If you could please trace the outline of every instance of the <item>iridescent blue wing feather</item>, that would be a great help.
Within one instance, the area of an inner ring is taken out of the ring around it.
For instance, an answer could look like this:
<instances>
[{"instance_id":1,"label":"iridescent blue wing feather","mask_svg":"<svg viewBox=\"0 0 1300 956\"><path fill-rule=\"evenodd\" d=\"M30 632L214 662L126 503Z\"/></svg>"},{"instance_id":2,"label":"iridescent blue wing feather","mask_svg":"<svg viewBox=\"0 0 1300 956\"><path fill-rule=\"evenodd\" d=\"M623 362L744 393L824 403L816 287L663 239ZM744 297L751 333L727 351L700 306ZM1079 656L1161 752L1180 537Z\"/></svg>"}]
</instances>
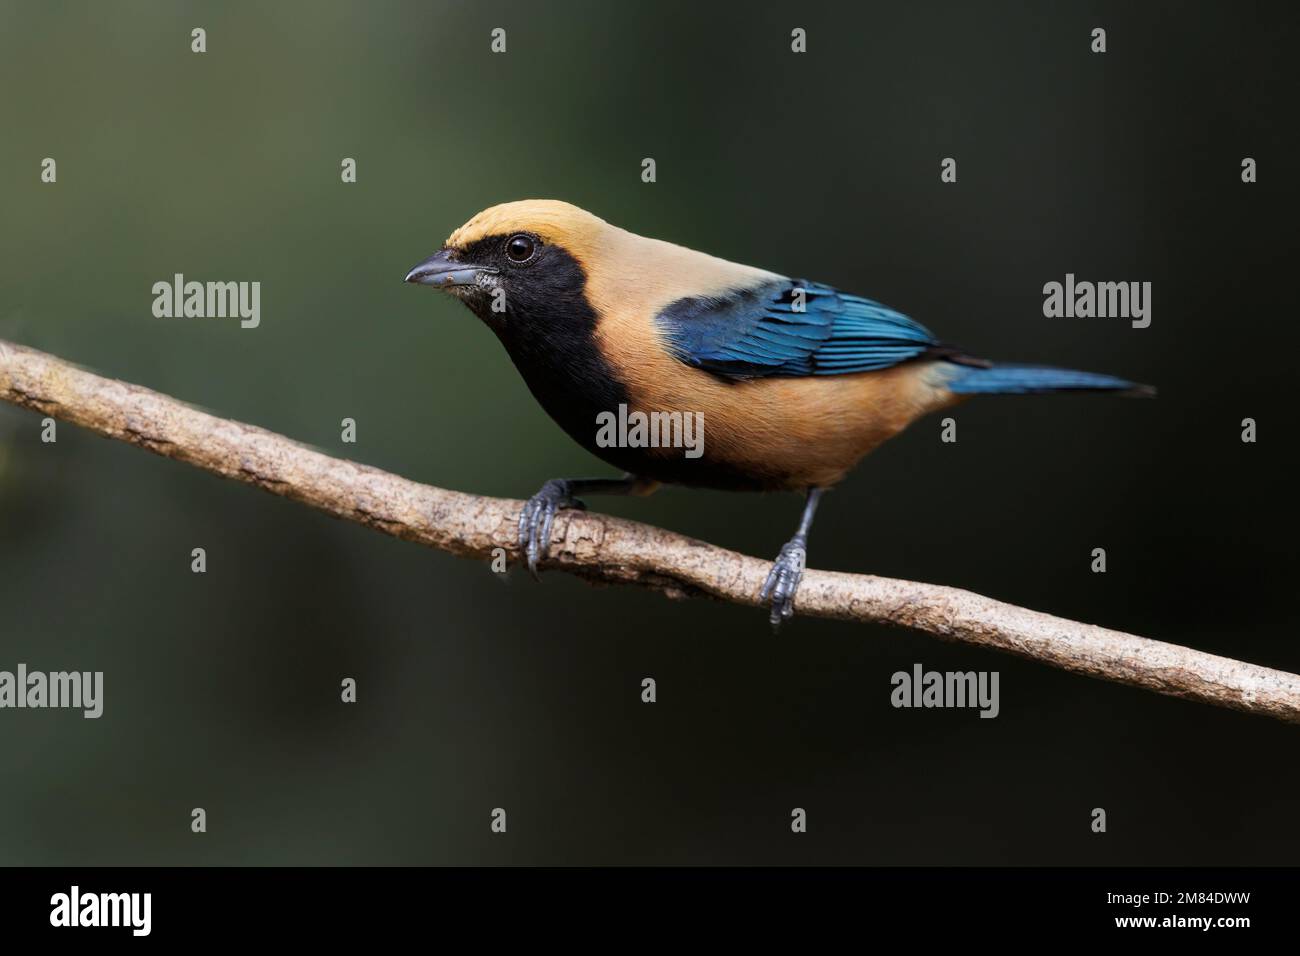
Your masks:
<instances>
[{"instance_id":1,"label":"iridescent blue wing feather","mask_svg":"<svg viewBox=\"0 0 1300 956\"><path fill-rule=\"evenodd\" d=\"M774 376L838 375L886 369L920 356L940 345L930 332L910 318L879 303L816 283L780 280L716 297L683 298L666 307L655 319L675 355L685 363L725 377L741 379Z\"/></svg>"}]
</instances>

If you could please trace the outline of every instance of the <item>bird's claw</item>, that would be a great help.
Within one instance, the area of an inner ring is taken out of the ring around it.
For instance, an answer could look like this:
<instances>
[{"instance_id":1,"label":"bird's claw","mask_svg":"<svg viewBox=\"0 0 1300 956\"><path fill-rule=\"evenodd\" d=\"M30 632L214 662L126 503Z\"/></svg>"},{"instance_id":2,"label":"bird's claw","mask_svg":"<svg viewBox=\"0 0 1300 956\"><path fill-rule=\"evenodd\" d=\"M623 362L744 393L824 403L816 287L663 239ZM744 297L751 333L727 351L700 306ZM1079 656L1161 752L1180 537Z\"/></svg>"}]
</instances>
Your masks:
<instances>
[{"instance_id":1,"label":"bird's claw","mask_svg":"<svg viewBox=\"0 0 1300 956\"><path fill-rule=\"evenodd\" d=\"M793 616L795 596L803 576L807 559L806 542L802 536L796 536L782 548L770 571L760 592L760 601L764 603L771 602L770 621L774 630L778 630L782 621Z\"/></svg>"},{"instance_id":2,"label":"bird's claw","mask_svg":"<svg viewBox=\"0 0 1300 956\"><path fill-rule=\"evenodd\" d=\"M528 569L534 578L538 578L537 563L548 555L553 520L557 512L563 509L585 510L585 504L572 495L570 483L564 479L548 480L539 491L528 500L521 512L518 525L518 545L520 553L525 556Z\"/></svg>"}]
</instances>

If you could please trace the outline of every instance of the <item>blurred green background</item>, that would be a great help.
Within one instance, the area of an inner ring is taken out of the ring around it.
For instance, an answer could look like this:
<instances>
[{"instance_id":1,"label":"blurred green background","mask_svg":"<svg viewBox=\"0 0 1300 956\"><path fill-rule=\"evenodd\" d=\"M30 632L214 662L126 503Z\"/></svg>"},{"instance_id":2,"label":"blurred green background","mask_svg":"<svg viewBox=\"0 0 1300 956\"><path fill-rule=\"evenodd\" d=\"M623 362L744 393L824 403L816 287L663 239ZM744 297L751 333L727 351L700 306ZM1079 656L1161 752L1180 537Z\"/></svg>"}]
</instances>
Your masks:
<instances>
[{"instance_id":1,"label":"blurred green background","mask_svg":"<svg viewBox=\"0 0 1300 956\"><path fill-rule=\"evenodd\" d=\"M810 564L950 584L1039 609L1297 672L1294 480L1294 181L1294 27L1287 8L1198 5L531 3L2 3L0 15L0 336L420 481L490 495L525 497L550 477L608 473L542 415L491 334L458 304L400 279L481 207L524 197L565 198L631 230L880 298L981 355L1111 372L1161 387L1151 403L1082 397L984 400L959 409L959 443L945 446L931 418L879 451L823 505ZM890 629L797 619L774 638L761 611L588 586L556 573L539 584L385 537L62 424L56 445L41 444L39 416L0 406L0 668L104 670L105 717L58 711L0 711L0 864L1295 863L1300 842L1296 730ZM797 521L798 499L671 490L651 499L591 504L751 553L773 556ZM918 662L928 668L1001 671L1001 715L891 709L889 675ZM1041 286L1065 276L1153 282L1153 324L1043 318ZM153 282L187 278L262 281L262 327L151 316ZM1241 157L1259 159L1260 183L1240 183ZM1109 53L1088 52L1092 27L1108 28ZM508 835L489 833L491 808L508 809ZM958 184L939 183L942 157L958 158ZM808 809L809 833L789 834L793 806ZM1259 444L1238 440L1244 416L1259 419ZM339 703L339 681L358 679L359 703ZM809 53L789 52L792 27L808 29ZM1090 833L1091 808L1108 809L1109 833ZM209 833L190 833L190 808L207 809ZM1089 573L1090 551L1107 548L1109 573ZM489 30L507 29L508 53L489 53ZM639 702L642 677L658 680L659 703ZM207 548L208 573L190 573L191 548ZM340 443L341 418L358 421L358 444ZM45 156L58 160L58 184L38 181ZM358 183L340 183L341 158L357 159ZM202 26L209 52L190 53L190 29ZM658 183L639 180L645 156L657 159Z\"/></svg>"}]
</instances>

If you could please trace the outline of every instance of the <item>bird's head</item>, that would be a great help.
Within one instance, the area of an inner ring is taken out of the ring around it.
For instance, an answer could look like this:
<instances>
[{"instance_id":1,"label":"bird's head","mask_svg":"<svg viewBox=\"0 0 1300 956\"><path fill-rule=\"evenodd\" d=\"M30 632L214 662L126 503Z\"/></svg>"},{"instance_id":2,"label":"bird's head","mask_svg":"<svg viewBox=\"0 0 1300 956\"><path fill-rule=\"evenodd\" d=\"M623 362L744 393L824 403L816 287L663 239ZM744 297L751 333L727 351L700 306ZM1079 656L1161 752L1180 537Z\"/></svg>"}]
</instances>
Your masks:
<instances>
[{"instance_id":1,"label":"bird's head","mask_svg":"<svg viewBox=\"0 0 1300 956\"><path fill-rule=\"evenodd\" d=\"M582 302L588 266L614 228L599 218L571 204L552 200L524 200L494 206L482 211L452 233L438 252L412 268L405 281L432 286L455 295L499 333L507 322L552 316Z\"/></svg>"}]
</instances>

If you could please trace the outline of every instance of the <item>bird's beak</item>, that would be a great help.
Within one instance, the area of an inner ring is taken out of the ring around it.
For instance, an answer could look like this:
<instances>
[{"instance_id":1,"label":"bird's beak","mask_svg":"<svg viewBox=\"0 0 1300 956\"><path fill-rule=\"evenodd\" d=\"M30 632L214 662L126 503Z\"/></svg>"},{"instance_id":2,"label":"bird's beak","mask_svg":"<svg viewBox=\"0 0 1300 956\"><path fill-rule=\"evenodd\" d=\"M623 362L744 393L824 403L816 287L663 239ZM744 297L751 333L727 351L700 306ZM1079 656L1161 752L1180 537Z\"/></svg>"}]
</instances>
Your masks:
<instances>
[{"instance_id":1,"label":"bird's beak","mask_svg":"<svg viewBox=\"0 0 1300 956\"><path fill-rule=\"evenodd\" d=\"M480 275L492 273L496 270L451 259L452 250L444 249L420 263L410 270L405 278L405 282L441 287L476 286Z\"/></svg>"}]
</instances>

